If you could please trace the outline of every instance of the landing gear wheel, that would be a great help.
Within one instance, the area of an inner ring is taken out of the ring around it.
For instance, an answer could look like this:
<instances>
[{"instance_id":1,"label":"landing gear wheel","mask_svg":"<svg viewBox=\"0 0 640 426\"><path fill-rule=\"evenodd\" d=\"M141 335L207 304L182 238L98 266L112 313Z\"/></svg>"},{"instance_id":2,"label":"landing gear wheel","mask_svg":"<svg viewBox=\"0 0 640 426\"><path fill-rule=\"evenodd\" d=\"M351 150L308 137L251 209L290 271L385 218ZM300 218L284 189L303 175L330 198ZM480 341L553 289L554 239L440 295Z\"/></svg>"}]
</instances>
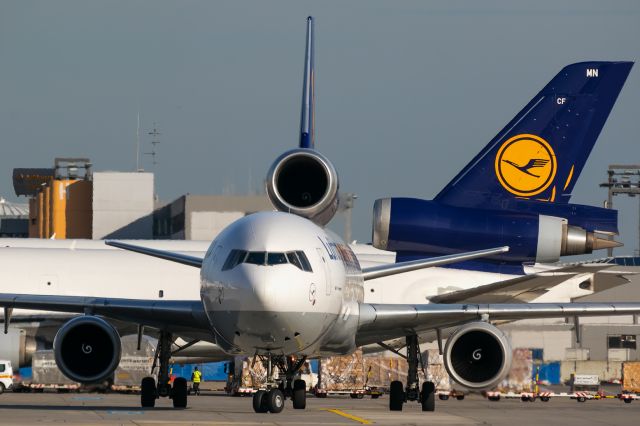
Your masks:
<instances>
[{"instance_id":1,"label":"landing gear wheel","mask_svg":"<svg viewBox=\"0 0 640 426\"><path fill-rule=\"evenodd\" d=\"M465 396L463 395L459 395L455 397L457 398L456 399L460 401L464 400Z\"/></svg>"},{"instance_id":2,"label":"landing gear wheel","mask_svg":"<svg viewBox=\"0 0 640 426\"><path fill-rule=\"evenodd\" d=\"M284 400L285 402L284 394L278 389L271 389L266 396L268 411L272 413L279 413L283 410L284 406Z\"/></svg>"},{"instance_id":3,"label":"landing gear wheel","mask_svg":"<svg viewBox=\"0 0 640 426\"><path fill-rule=\"evenodd\" d=\"M422 386L422 391L420 396L420 400L422 407L422 411L435 411L435 387L433 382L425 382Z\"/></svg>"},{"instance_id":4,"label":"landing gear wheel","mask_svg":"<svg viewBox=\"0 0 640 426\"><path fill-rule=\"evenodd\" d=\"M186 408L187 404L187 383L186 379L182 377L179 377L174 379L172 391L172 399L174 408Z\"/></svg>"},{"instance_id":5,"label":"landing gear wheel","mask_svg":"<svg viewBox=\"0 0 640 426\"><path fill-rule=\"evenodd\" d=\"M145 408L153 408L157 397L156 390L156 383L154 377L146 377L142 379L141 386L141 406Z\"/></svg>"},{"instance_id":6,"label":"landing gear wheel","mask_svg":"<svg viewBox=\"0 0 640 426\"><path fill-rule=\"evenodd\" d=\"M631 403L632 401L632 400L628 398L623 400L625 401L623 402L627 403Z\"/></svg>"},{"instance_id":7,"label":"landing gear wheel","mask_svg":"<svg viewBox=\"0 0 640 426\"><path fill-rule=\"evenodd\" d=\"M306 409L306 382L303 380L295 380L294 382L292 395L293 407L295 409Z\"/></svg>"},{"instance_id":8,"label":"landing gear wheel","mask_svg":"<svg viewBox=\"0 0 640 426\"><path fill-rule=\"evenodd\" d=\"M253 396L253 408L256 413L264 413L268 412L267 401L267 392L263 390L258 390Z\"/></svg>"},{"instance_id":9,"label":"landing gear wheel","mask_svg":"<svg viewBox=\"0 0 640 426\"><path fill-rule=\"evenodd\" d=\"M390 392L389 407L391 411L402 411L404 400L405 398L403 386L402 382L398 381L392 381L390 385Z\"/></svg>"},{"instance_id":10,"label":"landing gear wheel","mask_svg":"<svg viewBox=\"0 0 640 426\"><path fill-rule=\"evenodd\" d=\"M444 394L440 394L439 397L439 399L445 401L449 399L449 395Z\"/></svg>"}]
</instances>

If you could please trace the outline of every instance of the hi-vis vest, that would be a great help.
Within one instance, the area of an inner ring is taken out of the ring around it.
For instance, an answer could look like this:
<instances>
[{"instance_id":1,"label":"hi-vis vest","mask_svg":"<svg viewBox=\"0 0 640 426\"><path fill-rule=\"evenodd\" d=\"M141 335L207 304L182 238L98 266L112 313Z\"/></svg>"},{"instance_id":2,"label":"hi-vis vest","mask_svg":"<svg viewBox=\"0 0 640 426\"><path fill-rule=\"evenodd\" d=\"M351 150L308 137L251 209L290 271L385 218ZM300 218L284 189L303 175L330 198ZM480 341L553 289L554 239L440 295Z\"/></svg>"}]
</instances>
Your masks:
<instances>
[{"instance_id":1,"label":"hi-vis vest","mask_svg":"<svg viewBox=\"0 0 640 426\"><path fill-rule=\"evenodd\" d=\"M201 376L203 374L199 371L194 371L193 374L193 381L194 383L198 383L201 382Z\"/></svg>"}]
</instances>

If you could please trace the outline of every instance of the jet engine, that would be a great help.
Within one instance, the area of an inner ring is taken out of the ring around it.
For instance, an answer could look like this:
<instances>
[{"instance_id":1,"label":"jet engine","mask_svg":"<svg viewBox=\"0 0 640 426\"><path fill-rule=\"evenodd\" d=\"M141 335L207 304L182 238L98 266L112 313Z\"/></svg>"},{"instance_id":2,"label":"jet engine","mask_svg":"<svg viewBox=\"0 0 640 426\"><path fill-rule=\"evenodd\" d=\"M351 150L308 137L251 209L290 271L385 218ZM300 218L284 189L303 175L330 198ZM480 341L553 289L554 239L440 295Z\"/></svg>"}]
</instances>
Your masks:
<instances>
[{"instance_id":1,"label":"jet engine","mask_svg":"<svg viewBox=\"0 0 640 426\"><path fill-rule=\"evenodd\" d=\"M112 374L120 362L121 354L121 342L119 334L114 327L103 319L93 316L80 316L70 320L61 327L54 338L54 352L56 363L63 374L72 380L83 383L94 383L101 382Z\"/></svg>"},{"instance_id":2,"label":"jet engine","mask_svg":"<svg viewBox=\"0 0 640 426\"><path fill-rule=\"evenodd\" d=\"M277 210L294 214L304 217L319 225L324 225L329 222L336 212L338 205L338 176L336 170L328 159L314 150L306 149L296 149L286 152L278 157L269 170L266 182L266 189L271 202Z\"/></svg>"},{"instance_id":3,"label":"jet engine","mask_svg":"<svg viewBox=\"0 0 640 426\"><path fill-rule=\"evenodd\" d=\"M615 212L605 209L574 205L569 208L557 207L555 213L566 214L571 220L564 217L524 210L493 210L473 209L446 205L431 201L407 198L377 199L374 205L373 244L376 248L398 252L399 258L405 260L410 257L421 257L450 254L462 251L470 251L507 245L511 248L508 252L487 259L494 261L519 264L526 262L554 263L562 256L590 253L594 250L619 246L620 244L597 232L615 233L617 222Z\"/></svg>"},{"instance_id":4,"label":"jet engine","mask_svg":"<svg viewBox=\"0 0 640 426\"><path fill-rule=\"evenodd\" d=\"M474 322L462 326L451 335L447 341L444 352L445 367L450 376L458 383L470 389L477 390L489 389L495 386L505 378L511 366L512 358L512 349L507 337L497 328L486 322Z\"/></svg>"}]
</instances>

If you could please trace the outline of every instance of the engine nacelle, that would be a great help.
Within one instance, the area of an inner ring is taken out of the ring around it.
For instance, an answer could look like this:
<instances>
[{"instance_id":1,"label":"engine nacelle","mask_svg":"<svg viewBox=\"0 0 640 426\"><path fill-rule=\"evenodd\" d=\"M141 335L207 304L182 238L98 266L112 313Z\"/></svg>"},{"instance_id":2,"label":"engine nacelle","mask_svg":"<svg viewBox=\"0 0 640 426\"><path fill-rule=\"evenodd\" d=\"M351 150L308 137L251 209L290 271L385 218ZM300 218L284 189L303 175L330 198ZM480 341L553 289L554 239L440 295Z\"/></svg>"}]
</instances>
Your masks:
<instances>
[{"instance_id":1,"label":"engine nacelle","mask_svg":"<svg viewBox=\"0 0 640 426\"><path fill-rule=\"evenodd\" d=\"M578 226L570 225L567 219L528 211L472 209L446 205L431 201L407 198L376 199L374 207L373 244L376 248L398 252L402 255L421 257L477 250L508 245L510 248L509 252L492 257L491 260L510 263L534 262L551 263L558 261L560 256L591 253L592 250L618 246L617 242L602 238L596 234Z\"/></svg>"},{"instance_id":2,"label":"engine nacelle","mask_svg":"<svg viewBox=\"0 0 640 426\"><path fill-rule=\"evenodd\" d=\"M296 149L286 152L278 157L269 170L266 182L266 190L271 202L277 210L294 214L304 217L320 225L324 225L330 221L336 213L338 205L338 176L336 170L328 159L314 150L306 149Z\"/></svg>"},{"instance_id":3,"label":"engine nacelle","mask_svg":"<svg viewBox=\"0 0 640 426\"><path fill-rule=\"evenodd\" d=\"M84 383L95 383L100 382L109 377L115 370L120 362L121 354L121 342L119 334L114 327L103 319L93 316L80 316L70 320L61 327L54 338L54 353L56 363L63 374L73 381Z\"/></svg>"},{"instance_id":4,"label":"engine nacelle","mask_svg":"<svg viewBox=\"0 0 640 426\"><path fill-rule=\"evenodd\" d=\"M497 328L486 322L472 322L461 327L448 338L443 355L446 370L453 379L460 384L470 389L481 390L493 388L505 378L511 366L512 358L512 350L508 338Z\"/></svg>"}]
</instances>

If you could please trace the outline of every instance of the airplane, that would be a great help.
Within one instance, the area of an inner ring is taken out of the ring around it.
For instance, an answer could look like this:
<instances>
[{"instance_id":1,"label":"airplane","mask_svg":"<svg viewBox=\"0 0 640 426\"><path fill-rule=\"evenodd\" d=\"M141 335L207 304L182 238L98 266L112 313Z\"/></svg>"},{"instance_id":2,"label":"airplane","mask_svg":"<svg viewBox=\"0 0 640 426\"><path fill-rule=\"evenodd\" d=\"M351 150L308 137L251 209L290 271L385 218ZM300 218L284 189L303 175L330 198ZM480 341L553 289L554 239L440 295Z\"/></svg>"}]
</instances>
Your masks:
<instances>
[{"instance_id":1,"label":"airplane","mask_svg":"<svg viewBox=\"0 0 640 426\"><path fill-rule=\"evenodd\" d=\"M640 303L546 303L542 304L420 303L397 304L364 302L364 282L424 268L507 253L509 247L501 247L362 268L352 250L337 236L323 227L336 211L338 183L337 174L328 159L314 149L312 103L313 95L313 21L310 16L307 20L306 62L300 146L280 156L270 169L267 186L279 211L258 213L241 218L227 227L212 242L204 257L110 241L109 245L200 269L200 298L192 300L157 300L58 294L1 293L0 300L8 324L13 308L44 310L84 314L70 320L60 328L53 344L57 364L68 377L79 382L95 382L111 374L119 362L120 344L118 333L106 319L114 319L155 328L159 333L157 356L159 364L158 378L148 377L142 381L141 406L154 407L157 398L170 396L174 407L181 408L187 405L186 379L177 377L171 386L168 380L168 365L173 335L215 343L227 353L255 355L267 365L268 387L253 394L253 407L256 412L281 412L284 406L285 395L290 396L296 409L306 408L305 383L293 377L307 358L348 354L360 346L405 337L408 349L409 378L406 386L395 380L390 388L390 410L401 410L405 401L419 401L424 411L434 410L434 388L432 382L418 383L417 374L419 356L417 333L457 326L443 351L446 368L455 380L472 389L488 388L500 381L509 368L511 351L507 337L490 321L576 316L640 314ZM274 364L285 374L277 382L273 375ZM319 181L329 186L329 193L317 190Z\"/></svg>"},{"instance_id":2,"label":"airplane","mask_svg":"<svg viewBox=\"0 0 640 426\"><path fill-rule=\"evenodd\" d=\"M456 264L456 268L521 275L527 263L554 263L564 256L586 254L595 250L620 246L611 237L618 233L617 210L569 203L572 191L633 65L633 62L604 62L595 61L571 64L560 71L431 201L414 198L387 198L375 200L373 244L376 248L396 252L398 261L415 259L499 245L508 245L512 250L486 259Z\"/></svg>"}]
</instances>

